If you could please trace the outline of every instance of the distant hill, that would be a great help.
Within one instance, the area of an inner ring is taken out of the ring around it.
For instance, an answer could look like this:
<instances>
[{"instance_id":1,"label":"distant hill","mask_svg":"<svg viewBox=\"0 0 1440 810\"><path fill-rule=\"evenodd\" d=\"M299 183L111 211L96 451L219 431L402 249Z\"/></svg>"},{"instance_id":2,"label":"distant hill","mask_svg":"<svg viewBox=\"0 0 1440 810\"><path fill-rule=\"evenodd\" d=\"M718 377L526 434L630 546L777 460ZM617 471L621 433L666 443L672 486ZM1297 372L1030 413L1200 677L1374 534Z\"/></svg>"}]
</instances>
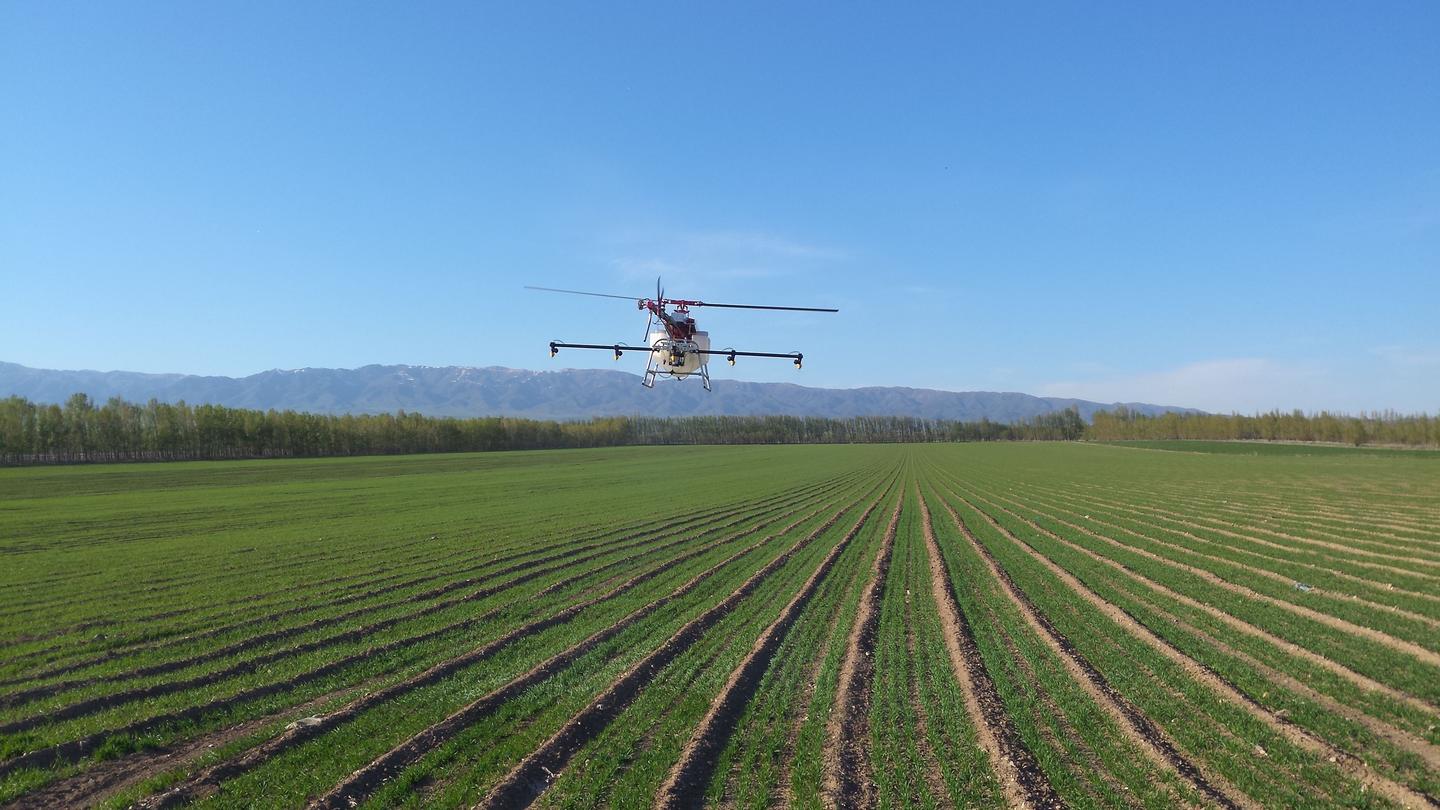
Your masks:
<instances>
[{"instance_id":1,"label":"distant hill","mask_svg":"<svg viewBox=\"0 0 1440 810\"><path fill-rule=\"evenodd\" d=\"M717 379L708 395L695 380L680 384L663 382L651 391L641 388L639 375L608 370L565 370L541 372L495 367L371 365L356 369L321 369L271 370L239 378L177 374L45 370L0 361L0 396L19 395L38 402L61 402L79 391L100 402L115 395L135 402L154 400L220 404L233 407L335 413L377 413L403 410L438 416L473 416L494 415L565 419L612 415L784 415L839 417L892 415L942 419L1011 422L1075 406L1087 421L1093 412L1123 404L994 392L957 392L897 387L826 389L782 383L762 383ZM1133 410L1149 414L1192 409L1137 403L1122 403Z\"/></svg>"}]
</instances>

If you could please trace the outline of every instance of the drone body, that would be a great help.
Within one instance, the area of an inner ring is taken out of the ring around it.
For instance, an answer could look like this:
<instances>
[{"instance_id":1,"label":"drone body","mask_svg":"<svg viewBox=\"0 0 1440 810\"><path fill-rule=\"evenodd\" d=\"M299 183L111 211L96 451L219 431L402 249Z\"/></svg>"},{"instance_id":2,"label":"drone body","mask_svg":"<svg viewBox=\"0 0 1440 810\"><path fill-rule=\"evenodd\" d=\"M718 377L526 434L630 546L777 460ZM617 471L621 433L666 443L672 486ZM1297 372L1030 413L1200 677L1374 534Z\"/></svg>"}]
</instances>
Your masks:
<instances>
[{"instance_id":1,"label":"drone body","mask_svg":"<svg viewBox=\"0 0 1440 810\"><path fill-rule=\"evenodd\" d=\"M839 312L830 308L769 306L706 303L702 301L665 298L658 278L655 298L634 299L627 296L539 287L526 287L536 290L631 300L636 300L637 308L648 312L645 346L630 346L623 343L607 344L582 344L551 341L549 345L552 358L563 348L612 350L617 361L627 352L647 352L649 361L641 384L652 389L658 376L667 376L678 381L697 374L707 392L711 388L708 363L710 355L725 355L729 364L734 365L739 356L791 359L797 369L802 368L803 354L799 352L784 353L739 351L732 349L712 350L708 332L698 330L695 319L690 314L692 308L705 306L741 309L829 312Z\"/></svg>"}]
</instances>

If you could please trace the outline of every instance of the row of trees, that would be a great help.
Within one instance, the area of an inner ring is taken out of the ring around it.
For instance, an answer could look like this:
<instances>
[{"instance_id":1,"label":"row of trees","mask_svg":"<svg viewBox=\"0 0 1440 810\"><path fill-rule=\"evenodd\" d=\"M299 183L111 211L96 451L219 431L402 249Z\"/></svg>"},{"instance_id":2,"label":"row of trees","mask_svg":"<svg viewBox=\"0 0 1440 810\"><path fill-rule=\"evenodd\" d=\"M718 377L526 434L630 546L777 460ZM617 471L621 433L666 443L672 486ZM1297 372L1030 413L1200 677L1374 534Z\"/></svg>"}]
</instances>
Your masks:
<instances>
[{"instance_id":1,"label":"row of trees","mask_svg":"<svg viewBox=\"0 0 1440 810\"><path fill-rule=\"evenodd\" d=\"M1253 416L1170 413L1151 417L1123 408L1096 414L1087 426L1073 408L1016 423L967 422L899 417L856 417L852 418L703 416L676 418L618 417L565 422L497 417L456 419L427 417L419 414L332 415L158 402L139 404L116 398L98 406L83 394L75 394L63 405L33 403L19 396L0 400L0 464L329 456L677 444L746 444L1169 439L1324 441L1356 444L1440 445L1440 418L1386 413L1355 416L1272 412Z\"/></svg>"},{"instance_id":2,"label":"row of trees","mask_svg":"<svg viewBox=\"0 0 1440 810\"><path fill-rule=\"evenodd\" d=\"M564 448L652 444L749 444L909 442L1078 439L1086 427L1074 411L1049 414L1022 423L964 422L896 417L828 418L707 416L678 418L618 417L564 422L509 418L434 418L412 413L365 415L328 415L286 411L266 411L154 401L139 405L116 397L98 406L83 394L75 394L63 405L33 403L19 396L0 400L0 464L11 464L326 456Z\"/></svg>"},{"instance_id":3,"label":"row of trees","mask_svg":"<svg viewBox=\"0 0 1440 810\"><path fill-rule=\"evenodd\" d=\"M1166 439L1255 440L1344 443L1353 445L1376 444L1419 446L1440 446L1440 418L1424 415L1403 415L1392 412L1380 412L1356 416L1330 413L1306 414L1298 410L1287 413L1276 411L1254 415L1185 414L1169 413L1156 416L1141 415L1122 406L1111 412L1097 412L1086 431L1087 437L1099 440L1147 440Z\"/></svg>"},{"instance_id":4,"label":"row of trees","mask_svg":"<svg viewBox=\"0 0 1440 810\"><path fill-rule=\"evenodd\" d=\"M707 416L675 418L629 417L624 420L628 426L627 444L786 444L813 443L894 443L976 441L1069 440L1082 437L1085 425L1075 411L1063 411L1016 423L997 423L986 420L966 422L905 417L885 417L865 416L840 419L816 417L772 416L761 417Z\"/></svg>"}]
</instances>

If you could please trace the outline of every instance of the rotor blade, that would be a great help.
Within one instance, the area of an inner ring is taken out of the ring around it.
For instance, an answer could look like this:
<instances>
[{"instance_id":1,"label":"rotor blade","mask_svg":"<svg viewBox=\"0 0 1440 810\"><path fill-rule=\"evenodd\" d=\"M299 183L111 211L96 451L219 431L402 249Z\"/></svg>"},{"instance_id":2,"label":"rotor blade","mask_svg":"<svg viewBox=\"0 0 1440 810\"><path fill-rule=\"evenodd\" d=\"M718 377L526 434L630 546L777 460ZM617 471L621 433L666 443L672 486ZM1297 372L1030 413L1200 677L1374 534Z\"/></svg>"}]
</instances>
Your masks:
<instances>
[{"instance_id":1,"label":"rotor blade","mask_svg":"<svg viewBox=\"0 0 1440 810\"><path fill-rule=\"evenodd\" d=\"M803 359L803 354L799 352L758 352L754 351L720 350L710 349L712 350L697 350L696 353L707 355L720 355L735 356L768 358Z\"/></svg>"},{"instance_id":2,"label":"rotor blade","mask_svg":"<svg viewBox=\"0 0 1440 810\"><path fill-rule=\"evenodd\" d=\"M699 302L691 302L691 306L698 306L724 308L793 311L832 312L837 312L840 310L833 308L780 306L756 305L745 305Z\"/></svg>"},{"instance_id":3,"label":"rotor blade","mask_svg":"<svg viewBox=\"0 0 1440 810\"><path fill-rule=\"evenodd\" d=\"M622 353L627 352L651 352L656 350L651 346L632 346L625 344L583 344L554 341L549 344L553 349L580 349L613 351ZM727 356L792 359L803 358L803 354L799 352L765 352L711 349L707 350L695 349L687 353Z\"/></svg>"},{"instance_id":4,"label":"rotor blade","mask_svg":"<svg viewBox=\"0 0 1440 810\"><path fill-rule=\"evenodd\" d=\"M634 296L628 296L562 289L525 285L524 289L591 296L598 297L612 298L631 301L641 300Z\"/></svg>"}]
</instances>

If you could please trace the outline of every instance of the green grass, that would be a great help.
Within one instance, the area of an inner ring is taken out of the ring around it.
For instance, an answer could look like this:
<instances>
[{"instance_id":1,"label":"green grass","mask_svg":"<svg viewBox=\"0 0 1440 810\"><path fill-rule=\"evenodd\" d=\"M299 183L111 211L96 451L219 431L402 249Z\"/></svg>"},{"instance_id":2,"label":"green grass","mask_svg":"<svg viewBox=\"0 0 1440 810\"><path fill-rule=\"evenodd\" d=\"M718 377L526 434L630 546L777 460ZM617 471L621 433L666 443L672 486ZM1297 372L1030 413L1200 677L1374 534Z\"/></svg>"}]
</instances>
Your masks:
<instances>
[{"instance_id":1,"label":"green grass","mask_svg":"<svg viewBox=\"0 0 1440 810\"><path fill-rule=\"evenodd\" d=\"M1067 673L1056 652L1042 640L1040 634L1022 618L1020 607L1003 592L1002 585L943 505L942 491L930 490L934 527L961 609L970 624L986 666L1021 738L1046 772L1052 786L1066 803L1116 806L1138 802L1154 807L1172 806L1183 792L1175 783L1151 783L1137 746L1125 737L1123 731ZM981 539L993 531L975 516L966 519L963 502L958 506L964 526Z\"/></svg>"},{"instance_id":2,"label":"green grass","mask_svg":"<svg viewBox=\"0 0 1440 810\"><path fill-rule=\"evenodd\" d=\"M1289 442L1191 440L1124 440L1096 442L1100 444L1120 447L1202 453L1279 456L1383 455L1392 456L1399 454L1411 455L1432 460L1440 457L1440 451L1420 449L1379 447L1354 447L1338 445Z\"/></svg>"},{"instance_id":3,"label":"green grass","mask_svg":"<svg viewBox=\"0 0 1440 810\"><path fill-rule=\"evenodd\" d=\"M763 665L763 674L727 728L706 794L710 802L761 808L784 796L795 807L820 807L826 737L848 635L897 498L902 505L891 563L882 585L866 740L882 807L1003 805L1003 776L986 757L944 644L920 513L928 505L944 567L1008 718L1055 792L1073 807L1164 806L1198 799L1185 777L1150 763L1130 727L1071 674L1066 655L1080 656L1222 790L1267 806L1386 805L1386 789L1440 797L1440 670L1401 647L1440 650L1440 453L1218 442L1135 442L1107 444L631 448L403 457L0 469L0 727L0 803L103 768L124 768L139 781L93 799L118 808L182 782L201 766L233 761L304 715L334 710L551 615L563 618L228 778L203 806L298 806L454 711L707 572L698 583L430 747L367 798L366 807L471 805L624 672L792 545L841 515L664 666L569 758L541 806L647 805L728 677L864 509L897 483L818 585ZM1273 717L1365 762L1386 785L1364 788L1353 771L1275 732ZM90 746L36 767L20 767L27 752L86 739ZM1209 670L1234 691L1213 690L1175 657ZM1371 639L1304 615L1304 610L1372 629ZM1070 651L1025 618L1031 603ZM155 755L194 743L196 758L178 763ZM1123 610L1144 632L1116 623L1095 601ZM1007 591L990 558L1021 595Z\"/></svg>"}]
</instances>

